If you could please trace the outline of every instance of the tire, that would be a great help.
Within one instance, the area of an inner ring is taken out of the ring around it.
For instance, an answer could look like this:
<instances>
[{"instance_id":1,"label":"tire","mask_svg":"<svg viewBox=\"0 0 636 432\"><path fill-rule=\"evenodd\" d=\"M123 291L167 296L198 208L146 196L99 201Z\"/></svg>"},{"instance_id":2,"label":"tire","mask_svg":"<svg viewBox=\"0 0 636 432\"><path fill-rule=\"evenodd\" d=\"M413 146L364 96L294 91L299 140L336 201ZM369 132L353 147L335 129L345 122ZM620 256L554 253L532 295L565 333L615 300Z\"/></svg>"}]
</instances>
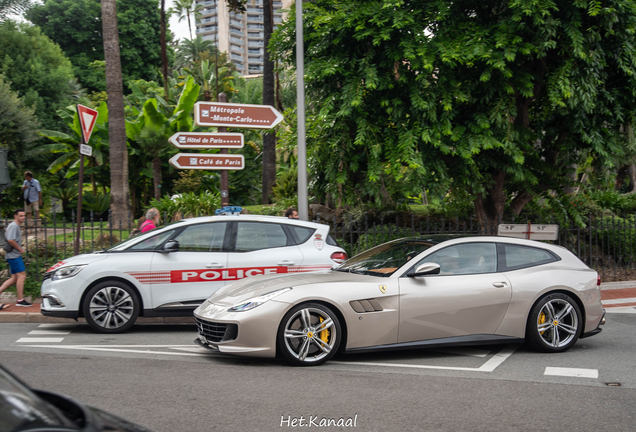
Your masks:
<instances>
[{"instance_id":1,"label":"tire","mask_svg":"<svg viewBox=\"0 0 636 432\"><path fill-rule=\"evenodd\" d=\"M294 307L285 315L279 327L277 338L279 350L288 361L297 366L317 366L324 363L333 357L339 348L341 337L341 329L339 321L335 313L326 306L315 303L305 303Z\"/></svg>"},{"instance_id":2,"label":"tire","mask_svg":"<svg viewBox=\"0 0 636 432\"><path fill-rule=\"evenodd\" d=\"M542 352L551 353L564 352L573 346L579 338L583 328L582 316L579 306L570 296L560 293L553 293L543 297L533 306L528 319L526 331L526 341L534 348Z\"/></svg>"},{"instance_id":3,"label":"tire","mask_svg":"<svg viewBox=\"0 0 636 432\"><path fill-rule=\"evenodd\" d=\"M91 288L85 297L83 305L83 313L86 320L90 327L95 331L101 333L121 333L130 329L135 322L139 314L140 306L140 301L135 291L129 286L121 281L109 280L100 283Z\"/></svg>"}]
</instances>

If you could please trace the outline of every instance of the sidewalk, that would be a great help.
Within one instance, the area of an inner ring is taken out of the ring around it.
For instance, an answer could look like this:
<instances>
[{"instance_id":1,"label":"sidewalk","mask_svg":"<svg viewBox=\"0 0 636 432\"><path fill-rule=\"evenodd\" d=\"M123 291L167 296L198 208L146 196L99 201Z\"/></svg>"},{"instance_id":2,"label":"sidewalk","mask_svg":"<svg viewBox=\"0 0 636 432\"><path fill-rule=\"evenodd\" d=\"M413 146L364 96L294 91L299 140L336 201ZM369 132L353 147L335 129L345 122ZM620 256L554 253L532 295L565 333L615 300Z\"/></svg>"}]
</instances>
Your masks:
<instances>
[{"instance_id":1,"label":"sidewalk","mask_svg":"<svg viewBox=\"0 0 636 432\"><path fill-rule=\"evenodd\" d=\"M610 312L636 313L636 281L623 281L621 282L610 282L602 283L601 288L601 295L603 306ZM44 317L40 312L40 303L35 303L30 307L20 307L12 304L0 311L0 323L64 323L75 322L74 320L67 318ZM157 317L149 318L141 317L137 319L137 323L176 324L195 324L194 317ZM82 323L86 322L84 318L79 318L77 322Z\"/></svg>"},{"instance_id":2,"label":"sidewalk","mask_svg":"<svg viewBox=\"0 0 636 432\"><path fill-rule=\"evenodd\" d=\"M0 312L0 323L73 323L77 321L69 318L63 318L49 317L45 316L40 313L40 303L35 303L29 307L16 306L15 304L6 305ZM155 317L149 318L143 317L139 317L136 322L141 323L170 324L195 324L194 317ZM79 318L77 322L82 323L86 323L85 318Z\"/></svg>"}]
</instances>

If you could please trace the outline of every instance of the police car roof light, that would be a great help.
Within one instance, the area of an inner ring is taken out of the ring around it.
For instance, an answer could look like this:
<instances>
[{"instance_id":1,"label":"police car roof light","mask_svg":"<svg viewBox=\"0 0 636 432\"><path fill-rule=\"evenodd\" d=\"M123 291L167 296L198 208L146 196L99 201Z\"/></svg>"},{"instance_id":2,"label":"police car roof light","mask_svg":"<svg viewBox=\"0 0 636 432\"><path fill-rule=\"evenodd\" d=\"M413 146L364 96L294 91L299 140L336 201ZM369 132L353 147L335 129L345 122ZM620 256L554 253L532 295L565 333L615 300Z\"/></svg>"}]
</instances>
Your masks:
<instances>
[{"instance_id":1,"label":"police car roof light","mask_svg":"<svg viewBox=\"0 0 636 432\"><path fill-rule=\"evenodd\" d=\"M238 206L224 206L223 208L215 210L215 215L239 215L242 210L242 207Z\"/></svg>"}]
</instances>

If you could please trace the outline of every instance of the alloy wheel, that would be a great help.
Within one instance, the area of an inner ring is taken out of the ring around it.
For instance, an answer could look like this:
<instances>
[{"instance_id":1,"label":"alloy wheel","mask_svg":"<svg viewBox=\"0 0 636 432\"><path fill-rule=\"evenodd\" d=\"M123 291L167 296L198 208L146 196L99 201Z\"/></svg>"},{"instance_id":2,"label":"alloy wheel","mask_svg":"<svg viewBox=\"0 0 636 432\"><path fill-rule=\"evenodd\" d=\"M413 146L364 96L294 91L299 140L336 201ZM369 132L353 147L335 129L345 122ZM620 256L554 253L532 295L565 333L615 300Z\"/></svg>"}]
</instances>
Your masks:
<instances>
[{"instance_id":1,"label":"alloy wheel","mask_svg":"<svg viewBox=\"0 0 636 432\"><path fill-rule=\"evenodd\" d=\"M541 339L547 345L553 348L561 348L566 346L571 343L573 339L577 338L579 324L579 320L577 312L573 305L565 299L552 299L544 304L537 318L537 329Z\"/></svg>"},{"instance_id":2,"label":"alloy wheel","mask_svg":"<svg viewBox=\"0 0 636 432\"><path fill-rule=\"evenodd\" d=\"M130 294L125 290L119 287L112 286L103 288L96 292L91 299L89 307L90 316L95 323L101 327L112 330L123 326L131 320L134 310L134 302Z\"/></svg>"},{"instance_id":3,"label":"alloy wheel","mask_svg":"<svg viewBox=\"0 0 636 432\"><path fill-rule=\"evenodd\" d=\"M320 362L327 357L333 355L332 351L337 348L336 344L338 339L338 331L333 319L328 312L322 309L308 307L297 310L288 320L285 325L283 335L285 345L289 354L301 363L309 363Z\"/></svg>"}]
</instances>

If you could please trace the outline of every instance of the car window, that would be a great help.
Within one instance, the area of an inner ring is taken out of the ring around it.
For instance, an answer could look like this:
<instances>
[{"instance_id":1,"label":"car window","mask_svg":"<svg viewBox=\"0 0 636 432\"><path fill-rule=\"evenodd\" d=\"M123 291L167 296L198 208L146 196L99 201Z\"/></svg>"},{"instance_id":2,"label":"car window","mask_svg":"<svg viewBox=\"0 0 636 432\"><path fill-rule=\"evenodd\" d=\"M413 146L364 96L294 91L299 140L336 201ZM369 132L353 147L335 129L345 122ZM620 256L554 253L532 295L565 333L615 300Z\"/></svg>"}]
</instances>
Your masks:
<instances>
[{"instance_id":1,"label":"car window","mask_svg":"<svg viewBox=\"0 0 636 432\"><path fill-rule=\"evenodd\" d=\"M298 241L297 245L298 244L301 244L307 241L315 231L315 229L305 227L290 225L288 225L289 227L294 233Z\"/></svg>"},{"instance_id":2,"label":"car window","mask_svg":"<svg viewBox=\"0 0 636 432\"><path fill-rule=\"evenodd\" d=\"M227 222L217 222L215 223L209 223L192 225L188 227L175 238L179 243L179 251L212 252L218 252L223 250L223 243L227 226Z\"/></svg>"},{"instance_id":3,"label":"car window","mask_svg":"<svg viewBox=\"0 0 636 432\"><path fill-rule=\"evenodd\" d=\"M417 265L424 263L436 263L440 265L440 275L452 275L475 274L489 273L496 272L496 245L493 243L466 243L448 247L440 250L422 259Z\"/></svg>"},{"instance_id":4,"label":"car window","mask_svg":"<svg viewBox=\"0 0 636 432\"><path fill-rule=\"evenodd\" d=\"M248 222L238 222L235 251L240 252L244 252L286 246L288 242L287 237L281 225L272 223Z\"/></svg>"},{"instance_id":5,"label":"car window","mask_svg":"<svg viewBox=\"0 0 636 432\"><path fill-rule=\"evenodd\" d=\"M508 270L517 269L534 266L556 261L556 257L546 250L530 247L513 245L503 244L503 266Z\"/></svg>"},{"instance_id":6,"label":"car window","mask_svg":"<svg viewBox=\"0 0 636 432\"><path fill-rule=\"evenodd\" d=\"M169 230L150 237L132 246L125 250L133 250L140 251L149 250L153 250L165 241L174 234L175 230Z\"/></svg>"}]
</instances>

